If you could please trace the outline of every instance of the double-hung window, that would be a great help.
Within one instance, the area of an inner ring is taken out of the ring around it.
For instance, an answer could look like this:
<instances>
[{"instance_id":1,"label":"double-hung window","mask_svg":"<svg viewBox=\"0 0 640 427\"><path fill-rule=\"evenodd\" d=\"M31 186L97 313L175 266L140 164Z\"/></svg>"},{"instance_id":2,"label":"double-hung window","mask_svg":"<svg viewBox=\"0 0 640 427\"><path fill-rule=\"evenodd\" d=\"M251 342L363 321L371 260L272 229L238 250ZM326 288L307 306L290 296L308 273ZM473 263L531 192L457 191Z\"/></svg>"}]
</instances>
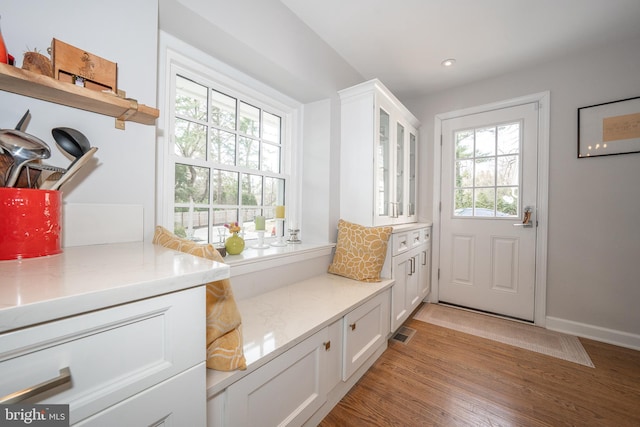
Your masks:
<instances>
[{"instance_id":1,"label":"double-hung window","mask_svg":"<svg viewBox=\"0 0 640 427\"><path fill-rule=\"evenodd\" d=\"M285 169L287 150L287 114L266 102L245 94L237 89L175 67L171 73L171 97L170 138L167 162L169 175L173 174L173 190L169 189L165 194L173 192L172 207L174 233L201 242L220 243L229 232L224 224L239 223L245 239L256 238L255 219L258 215L266 217L266 236L275 236L283 233L282 227L276 227L275 206L286 204L285 193L288 178Z\"/></svg>"}]
</instances>

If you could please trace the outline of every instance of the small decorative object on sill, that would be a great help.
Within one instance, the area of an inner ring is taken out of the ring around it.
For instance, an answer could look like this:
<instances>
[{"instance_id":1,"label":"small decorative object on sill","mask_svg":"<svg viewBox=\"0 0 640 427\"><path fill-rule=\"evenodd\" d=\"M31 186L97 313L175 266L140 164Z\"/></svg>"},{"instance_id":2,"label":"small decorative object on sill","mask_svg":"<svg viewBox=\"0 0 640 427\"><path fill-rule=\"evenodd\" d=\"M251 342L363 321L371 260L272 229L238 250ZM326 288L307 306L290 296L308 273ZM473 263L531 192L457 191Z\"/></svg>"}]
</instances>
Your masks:
<instances>
[{"instance_id":1,"label":"small decorative object on sill","mask_svg":"<svg viewBox=\"0 0 640 427\"><path fill-rule=\"evenodd\" d=\"M235 255L239 254L243 251L245 246L245 242L243 238L238 235L238 233L241 229L237 222L230 224L225 224L225 228L226 226L232 234L229 238L226 239L225 246L227 253L231 255Z\"/></svg>"},{"instance_id":2,"label":"small decorative object on sill","mask_svg":"<svg viewBox=\"0 0 640 427\"><path fill-rule=\"evenodd\" d=\"M226 248L224 245L216 245L215 248L222 257L225 257L227 253Z\"/></svg>"},{"instance_id":3,"label":"small decorative object on sill","mask_svg":"<svg viewBox=\"0 0 640 427\"><path fill-rule=\"evenodd\" d=\"M287 243L292 244L300 244L301 242L302 241L298 238L298 234L301 230L297 228L294 229L289 229L290 236L288 240L287 239Z\"/></svg>"}]
</instances>

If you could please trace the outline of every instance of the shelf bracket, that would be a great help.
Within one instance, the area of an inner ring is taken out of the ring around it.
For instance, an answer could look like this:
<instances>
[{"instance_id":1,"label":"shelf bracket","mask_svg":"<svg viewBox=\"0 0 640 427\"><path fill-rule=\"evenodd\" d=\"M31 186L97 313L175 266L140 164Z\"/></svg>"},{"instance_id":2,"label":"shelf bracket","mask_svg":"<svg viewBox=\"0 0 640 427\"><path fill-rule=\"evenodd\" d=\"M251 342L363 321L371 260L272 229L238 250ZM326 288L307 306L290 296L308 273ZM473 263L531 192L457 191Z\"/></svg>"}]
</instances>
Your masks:
<instances>
[{"instance_id":1,"label":"shelf bracket","mask_svg":"<svg viewBox=\"0 0 640 427\"><path fill-rule=\"evenodd\" d=\"M130 98L126 98L130 103L129 108L115 120L115 127L118 129L125 130L125 122L130 118L137 113L138 109L138 104L137 100Z\"/></svg>"}]
</instances>

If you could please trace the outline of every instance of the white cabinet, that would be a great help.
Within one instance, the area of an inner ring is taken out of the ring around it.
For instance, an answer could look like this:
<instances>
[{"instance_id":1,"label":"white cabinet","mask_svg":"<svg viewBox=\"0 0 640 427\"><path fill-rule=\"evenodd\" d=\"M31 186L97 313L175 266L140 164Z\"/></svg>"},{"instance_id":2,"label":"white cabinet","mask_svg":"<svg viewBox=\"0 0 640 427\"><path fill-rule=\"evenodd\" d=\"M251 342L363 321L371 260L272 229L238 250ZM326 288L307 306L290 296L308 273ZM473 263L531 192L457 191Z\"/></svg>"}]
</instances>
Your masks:
<instances>
[{"instance_id":1,"label":"white cabinet","mask_svg":"<svg viewBox=\"0 0 640 427\"><path fill-rule=\"evenodd\" d=\"M340 217L348 221L368 226L409 223L416 221L417 168L418 121L379 80L372 80L339 92L341 100L341 179L342 185L340 198L341 208Z\"/></svg>"},{"instance_id":2,"label":"white cabinet","mask_svg":"<svg viewBox=\"0 0 640 427\"><path fill-rule=\"evenodd\" d=\"M342 379L346 382L361 365L386 341L389 334L389 293L386 291L355 309L344 317L344 358Z\"/></svg>"},{"instance_id":3,"label":"white cabinet","mask_svg":"<svg viewBox=\"0 0 640 427\"><path fill-rule=\"evenodd\" d=\"M430 293L430 227L422 227L392 233L390 249L387 256L390 269L382 271L395 280L391 290L391 332L396 331L420 303Z\"/></svg>"},{"instance_id":4,"label":"white cabinet","mask_svg":"<svg viewBox=\"0 0 640 427\"><path fill-rule=\"evenodd\" d=\"M150 425L170 417L175 425L203 425L206 417L205 406L206 385L204 379L205 343L205 290L203 286L143 300L5 333L0 335L0 398L33 387L57 376L68 369L71 377L55 388L37 395L28 401L34 403L69 404L71 425L84 420L83 425L126 425L112 420L147 420ZM158 401L143 397L143 392L157 397ZM193 370L198 372L182 375Z\"/></svg>"},{"instance_id":5,"label":"white cabinet","mask_svg":"<svg viewBox=\"0 0 640 427\"><path fill-rule=\"evenodd\" d=\"M332 346L329 340L329 328L325 328L233 384L227 388L226 425L235 427L272 426L299 426L322 406L326 400L327 388L325 374L327 370L328 356Z\"/></svg>"},{"instance_id":6,"label":"white cabinet","mask_svg":"<svg viewBox=\"0 0 640 427\"><path fill-rule=\"evenodd\" d=\"M345 315L235 382L209 400L208 426L212 427L225 426L241 427L266 426L302 426L314 415L327 413L336 402L328 402L328 396L335 397L335 391L346 394L345 383L357 380L355 372L369 362L374 354L384 348L389 335L390 291L387 289L355 307Z\"/></svg>"}]
</instances>

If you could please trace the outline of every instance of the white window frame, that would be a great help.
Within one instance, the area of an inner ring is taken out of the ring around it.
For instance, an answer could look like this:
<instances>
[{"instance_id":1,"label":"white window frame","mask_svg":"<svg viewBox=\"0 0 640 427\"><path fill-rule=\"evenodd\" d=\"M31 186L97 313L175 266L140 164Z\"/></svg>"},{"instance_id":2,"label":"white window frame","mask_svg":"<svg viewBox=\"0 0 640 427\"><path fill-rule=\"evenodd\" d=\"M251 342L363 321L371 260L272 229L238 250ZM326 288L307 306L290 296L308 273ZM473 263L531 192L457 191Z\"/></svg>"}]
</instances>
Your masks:
<instances>
[{"instance_id":1,"label":"white window frame","mask_svg":"<svg viewBox=\"0 0 640 427\"><path fill-rule=\"evenodd\" d=\"M301 140L301 104L248 76L161 31L160 38L158 88L160 111L158 126L156 213L156 223L172 231L174 226L174 206L173 197L175 164L172 153L173 145L174 87L174 73L200 81L207 85L246 102L254 102L269 112L280 116L282 120L282 166L281 173L286 179L285 192L286 218L289 223L297 223L299 219L301 186L298 177L301 150L296 142Z\"/></svg>"}]
</instances>

